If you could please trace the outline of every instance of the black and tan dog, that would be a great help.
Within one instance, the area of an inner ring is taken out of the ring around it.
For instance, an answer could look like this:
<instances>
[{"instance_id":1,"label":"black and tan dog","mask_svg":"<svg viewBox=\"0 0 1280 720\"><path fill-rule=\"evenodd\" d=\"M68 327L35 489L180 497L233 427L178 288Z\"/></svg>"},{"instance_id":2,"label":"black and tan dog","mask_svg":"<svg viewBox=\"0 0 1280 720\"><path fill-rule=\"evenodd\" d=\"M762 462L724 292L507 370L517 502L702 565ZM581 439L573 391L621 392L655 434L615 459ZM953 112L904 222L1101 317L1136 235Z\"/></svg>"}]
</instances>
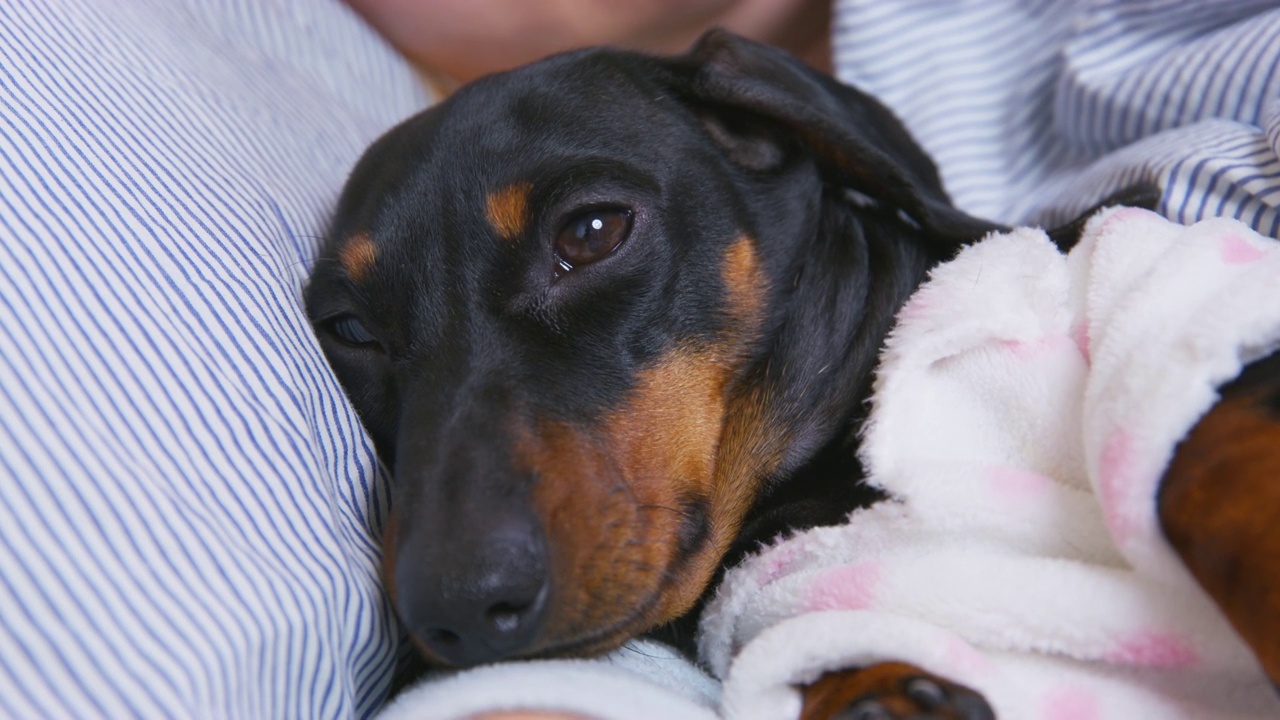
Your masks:
<instances>
[{"instance_id":1,"label":"black and tan dog","mask_svg":"<svg viewBox=\"0 0 1280 720\"><path fill-rule=\"evenodd\" d=\"M932 266L998 226L962 214L948 202L933 164L885 107L776 50L714 32L687 55L668 60L606 49L572 53L476 82L388 133L370 149L350 176L305 300L323 347L395 479L393 516L385 532L385 580L396 609L426 656L439 663L467 665L509 658L590 654L691 616L725 565L778 532L842 521L849 511L878 497L855 482L854 442L876 355L895 312ZM886 666L831 676L810 690L810 710L818 717L871 696L896 715L928 703L936 717L982 717L984 705L942 679L922 693L914 667ZM1194 510L1205 469L1190 466L1164 494L1187 556L1198 558L1206 538ZM1239 597L1235 575L1220 582L1249 618L1280 604L1275 585L1264 598ZM1215 534L1212 547L1241 550Z\"/></svg>"}]
</instances>

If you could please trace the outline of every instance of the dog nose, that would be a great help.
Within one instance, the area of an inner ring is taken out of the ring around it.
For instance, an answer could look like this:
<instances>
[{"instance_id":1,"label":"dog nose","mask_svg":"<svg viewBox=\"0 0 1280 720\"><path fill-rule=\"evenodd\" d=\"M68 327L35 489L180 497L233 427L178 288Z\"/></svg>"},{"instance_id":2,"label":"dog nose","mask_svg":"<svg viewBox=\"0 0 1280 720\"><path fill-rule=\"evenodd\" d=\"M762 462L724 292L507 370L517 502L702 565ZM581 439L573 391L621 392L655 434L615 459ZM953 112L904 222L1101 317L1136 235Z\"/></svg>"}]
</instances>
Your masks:
<instances>
[{"instance_id":1,"label":"dog nose","mask_svg":"<svg viewBox=\"0 0 1280 720\"><path fill-rule=\"evenodd\" d=\"M471 551L455 546L442 538L427 563L416 563L411 555L402 552L397 559L396 602L407 627L432 655L455 666L471 666L516 656L531 647L542 624L548 590L548 578L545 545L537 532L511 532L515 528L505 527L483 539Z\"/></svg>"}]
</instances>

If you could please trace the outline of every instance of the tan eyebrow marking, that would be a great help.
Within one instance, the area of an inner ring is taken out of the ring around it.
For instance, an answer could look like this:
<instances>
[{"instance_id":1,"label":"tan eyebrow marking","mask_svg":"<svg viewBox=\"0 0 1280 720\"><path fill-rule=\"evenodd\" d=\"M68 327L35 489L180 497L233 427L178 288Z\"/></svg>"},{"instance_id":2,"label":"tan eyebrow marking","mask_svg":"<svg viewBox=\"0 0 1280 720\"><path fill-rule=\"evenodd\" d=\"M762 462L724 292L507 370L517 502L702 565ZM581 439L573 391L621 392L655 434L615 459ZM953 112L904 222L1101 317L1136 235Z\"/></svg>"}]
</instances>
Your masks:
<instances>
[{"instance_id":1,"label":"tan eyebrow marking","mask_svg":"<svg viewBox=\"0 0 1280 720\"><path fill-rule=\"evenodd\" d=\"M348 238L338 252L338 260L350 278L357 282L363 281L372 268L376 261L376 246L370 237L364 233L359 233Z\"/></svg>"},{"instance_id":2,"label":"tan eyebrow marking","mask_svg":"<svg viewBox=\"0 0 1280 720\"><path fill-rule=\"evenodd\" d=\"M528 216L529 197L532 190L532 182L522 181L509 185L489 194L486 199L486 217L489 223L505 240L512 241L525 232Z\"/></svg>"},{"instance_id":3,"label":"tan eyebrow marking","mask_svg":"<svg viewBox=\"0 0 1280 720\"><path fill-rule=\"evenodd\" d=\"M762 325L767 291L767 280L761 267L755 241L751 237L743 235L733 242L726 251L721 269L721 277L727 291L727 306L743 335L752 340Z\"/></svg>"}]
</instances>

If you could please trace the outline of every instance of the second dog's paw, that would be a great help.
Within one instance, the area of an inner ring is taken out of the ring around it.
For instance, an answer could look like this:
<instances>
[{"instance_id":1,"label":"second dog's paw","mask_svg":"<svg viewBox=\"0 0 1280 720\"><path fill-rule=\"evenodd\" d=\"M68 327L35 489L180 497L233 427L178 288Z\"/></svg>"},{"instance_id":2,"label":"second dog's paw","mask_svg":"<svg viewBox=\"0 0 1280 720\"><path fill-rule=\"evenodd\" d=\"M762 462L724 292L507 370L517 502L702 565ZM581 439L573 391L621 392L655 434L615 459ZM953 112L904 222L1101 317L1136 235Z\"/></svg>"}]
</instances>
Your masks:
<instances>
[{"instance_id":1,"label":"second dog's paw","mask_svg":"<svg viewBox=\"0 0 1280 720\"><path fill-rule=\"evenodd\" d=\"M903 663L882 663L859 669L829 673L805 688L802 720L994 720L994 713L984 698L973 690L928 673L917 667Z\"/></svg>"}]
</instances>

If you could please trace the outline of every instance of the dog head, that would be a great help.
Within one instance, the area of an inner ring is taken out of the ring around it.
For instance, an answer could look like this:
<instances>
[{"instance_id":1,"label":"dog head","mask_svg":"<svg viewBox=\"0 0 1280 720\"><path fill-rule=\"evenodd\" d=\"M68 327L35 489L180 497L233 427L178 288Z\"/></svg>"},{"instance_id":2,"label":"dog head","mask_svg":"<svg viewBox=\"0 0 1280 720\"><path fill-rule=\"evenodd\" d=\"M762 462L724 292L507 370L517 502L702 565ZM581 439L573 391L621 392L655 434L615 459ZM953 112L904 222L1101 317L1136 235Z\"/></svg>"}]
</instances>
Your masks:
<instances>
[{"instance_id":1,"label":"dog head","mask_svg":"<svg viewBox=\"0 0 1280 720\"><path fill-rule=\"evenodd\" d=\"M683 57L664 59L611 50L580 51L478 81L384 135L358 163L342 195L305 300L324 350L394 476L393 514L385 533L385 580L400 615L427 656L449 664L601 651L690 611L760 502L825 447L846 438L892 314L932 263L994 228L951 207L932 164L888 111L869 97L811 71L782 52L716 31Z\"/></svg>"}]
</instances>

